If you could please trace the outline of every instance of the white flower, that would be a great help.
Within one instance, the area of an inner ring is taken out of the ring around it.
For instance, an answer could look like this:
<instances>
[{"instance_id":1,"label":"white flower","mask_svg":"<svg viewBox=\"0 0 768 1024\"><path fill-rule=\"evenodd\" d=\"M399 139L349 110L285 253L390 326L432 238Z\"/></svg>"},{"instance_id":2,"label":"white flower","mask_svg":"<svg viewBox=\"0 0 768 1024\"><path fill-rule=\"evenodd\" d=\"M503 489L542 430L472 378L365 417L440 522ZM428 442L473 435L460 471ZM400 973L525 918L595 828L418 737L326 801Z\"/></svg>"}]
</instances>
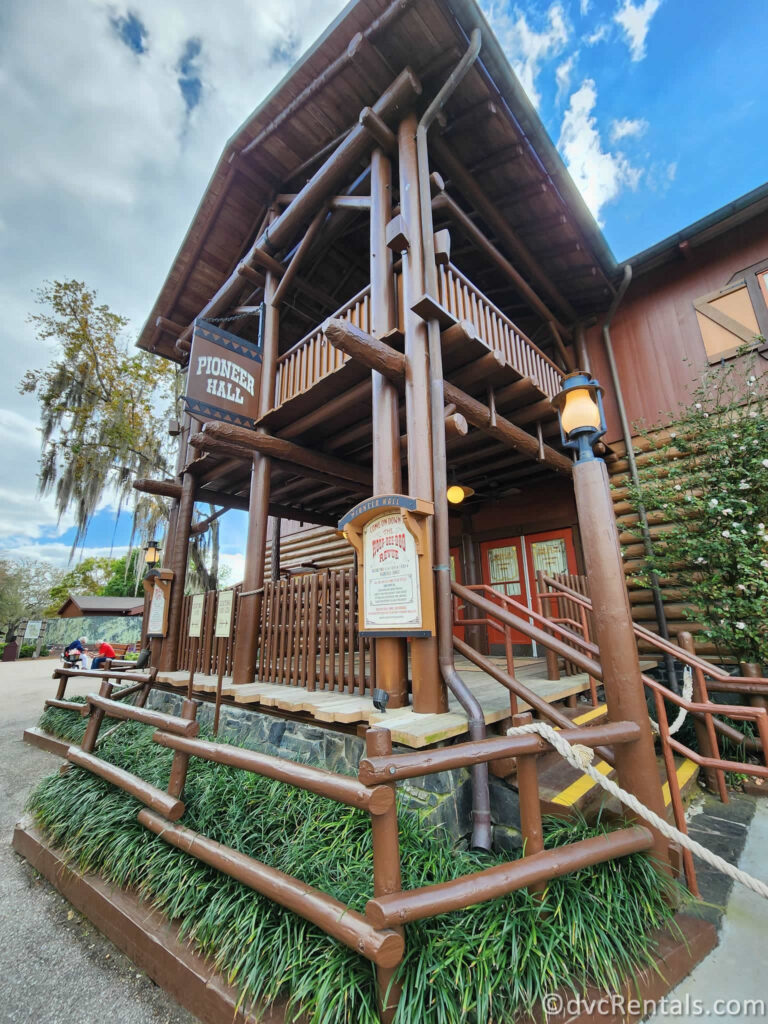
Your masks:
<instances>
[{"instance_id":1,"label":"white flower","mask_svg":"<svg viewBox=\"0 0 768 1024\"><path fill-rule=\"evenodd\" d=\"M735 589L738 589L744 592L746 592L748 588L743 584L738 584Z\"/></svg>"},{"instance_id":2,"label":"white flower","mask_svg":"<svg viewBox=\"0 0 768 1024\"><path fill-rule=\"evenodd\" d=\"M703 412L703 417L705 418L709 418L709 414L705 412L704 414Z\"/></svg>"},{"instance_id":3,"label":"white flower","mask_svg":"<svg viewBox=\"0 0 768 1024\"><path fill-rule=\"evenodd\" d=\"M681 491L682 489L681 485L680 484L676 484L674 488L677 491Z\"/></svg>"},{"instance_id":4,"label":"white flower","mask_svg":"<svg viewBox=\"0 0 768 1024\"><path fill-rule=\"evenodd\" d=\"M730 538L731 534L729 530L725 529L727 530L723 530L721 535L726 538Z\"/></svg>"},{"instance_id":5,"label":"white flower","mask_svg":"<svg viewBox=\"0 0 768 1024\"><path fill-rule=\"evenodd\" d=\"M723 515L732 515L733 513L732 509L730 508L725 508L721 511Z\"/></svg>"},{"instance_id":6,"label":"white flower","mask_svg":"<svg viewBox=\"0 0 768 1024\"><path fill-rule=\"evenodd\" d=\"M696 404L695 402L695 408L697 409L701 409L702 407L701 403L697 402Z\"/></svg>"},{"instance_id":7,"label":"white flower","mask_svg":"<svg viewBox=\"0 0 768 1024\"><path fill-rule=\"evenodd\" d=\"M747 384L751 384L756 382L756 377L753 373L753 375L750 375L747 379Z\"/></svg>"},{"instance_id":8,"label":"white flower","mask_svg":"<svg viewBox=\"0 0 768 1024\"><path fill-rule=\"evenodd\" d=\"M709 502L710 507L716 507L718 504L718 499L714 498L711 498Z\"/></svg>"},{"instance_id":9,"label":"white flower","mask_svg":"<svg viewBox=\"0 0 768 1024\"><path fill-rule=\"evenodd\" d=\"M706 564L706 559L703 557L699 557L695 560L697 564Z\"/></svg>"},{"instance_id":10,"label":"white flower","mask_svg":"<svg viewBox=\"0 0 768 1024\"><path fill-rule=\"evenodd\" d=\"M768 459L764 459L760 461L762 462L761 463L764 468L768 468Z\"/></svg>"},{"instance_id":11,"label":"white flower","mask_svg":"<svg viewBox=\"0 0 768 1024\"><path fill-rule=\"evenodd\" d=\"M768 569L768 560L764 559L760 562L761 567L766 568Z\"/></svg>"},{"instance_id":12,"label":"white flower","mask_svg":"<svg viewBox=\"0 0 768 1024\"><path fill-rule=\"evenodd\" d=\"M750 486L749 482L745 480L741 480L739 484L739 490L749 490Z\"/></svg>"},{"instance_id":13,"label":"white flower","mask_svg":"<svg viewBox=\"0 0 768 1024\"><path fill-rule=\"evenodd\" d=\"M742 630L746 629L746 623L740 621L735 623L735 627L738 629Z\"/></svg>"}]
</instances>

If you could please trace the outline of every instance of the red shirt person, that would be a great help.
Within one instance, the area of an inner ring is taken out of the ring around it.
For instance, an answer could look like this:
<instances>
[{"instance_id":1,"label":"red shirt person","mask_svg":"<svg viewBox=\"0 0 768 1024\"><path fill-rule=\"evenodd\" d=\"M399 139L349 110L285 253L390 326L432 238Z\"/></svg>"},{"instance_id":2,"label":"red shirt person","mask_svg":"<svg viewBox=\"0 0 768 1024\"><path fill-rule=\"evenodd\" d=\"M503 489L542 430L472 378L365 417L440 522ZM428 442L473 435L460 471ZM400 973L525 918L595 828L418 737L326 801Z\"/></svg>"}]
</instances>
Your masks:
<instances>
[{"instance_id":1,"label":"red shirt person","mask_svg":"<svg viewBox=\"0 0 768 1024\"><path fill-rule=\"evenodd\" d=\"M105 664L108 659L114 659L116 656L114 649L105 639L99 641L98 653L91 663L91 670L95 670L100 668Z\"/></svg>"}]
</instances>

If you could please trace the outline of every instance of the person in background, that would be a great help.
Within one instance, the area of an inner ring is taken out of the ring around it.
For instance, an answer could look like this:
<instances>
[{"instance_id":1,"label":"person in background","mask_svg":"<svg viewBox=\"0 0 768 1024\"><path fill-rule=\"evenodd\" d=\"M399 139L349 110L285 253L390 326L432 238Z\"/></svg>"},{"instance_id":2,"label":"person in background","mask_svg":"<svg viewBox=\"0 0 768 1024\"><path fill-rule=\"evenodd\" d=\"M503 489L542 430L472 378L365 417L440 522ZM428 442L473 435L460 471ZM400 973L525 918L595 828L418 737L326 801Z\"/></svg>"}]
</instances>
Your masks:
<instances>
[{"instance_id":1,"label":"person in background","mask_svg":"<svg viewBox=\"0 0 768 1024\"><path fill-rule=\"evenodd\" d=\"M82 636L67 646L64 652L65 657L76 651L80 652L80 667L83 669L87 669L87 657L86 646L88 642L86 637Z\"/></svg>"},{"instance_id":2,"label":"person in background","mask_svg":"<svg viewBox=\"0 0 768 1024\"><path fill-rule=\"evenodd\" d=\"M92 659L91 670L100 669L108 659L114 659L116 656L114 649L105 639L99 640L98 655Z\"/></svg>"}]
</instances>

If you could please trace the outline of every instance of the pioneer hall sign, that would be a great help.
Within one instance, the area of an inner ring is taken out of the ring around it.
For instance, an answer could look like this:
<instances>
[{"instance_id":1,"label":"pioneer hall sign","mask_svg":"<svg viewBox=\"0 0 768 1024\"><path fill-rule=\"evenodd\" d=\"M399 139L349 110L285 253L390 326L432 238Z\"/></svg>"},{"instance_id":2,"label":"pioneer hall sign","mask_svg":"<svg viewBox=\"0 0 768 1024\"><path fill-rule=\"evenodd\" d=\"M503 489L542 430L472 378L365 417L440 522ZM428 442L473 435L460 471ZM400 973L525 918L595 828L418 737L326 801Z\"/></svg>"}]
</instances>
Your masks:
<instances>
[{"instance_id":1,"label":"pioneer hall sign","mask_svg":"<svg viewBox=\"0 0 768 1024\"><path fill-rule=\"evenodd\" d=\"M253 428L258 412L262 357L260 347L199 318L195 323L187 377L187 387L184 400L191 415L201 420L219 420L241 426Z\"/></svg>"}]
</instances>

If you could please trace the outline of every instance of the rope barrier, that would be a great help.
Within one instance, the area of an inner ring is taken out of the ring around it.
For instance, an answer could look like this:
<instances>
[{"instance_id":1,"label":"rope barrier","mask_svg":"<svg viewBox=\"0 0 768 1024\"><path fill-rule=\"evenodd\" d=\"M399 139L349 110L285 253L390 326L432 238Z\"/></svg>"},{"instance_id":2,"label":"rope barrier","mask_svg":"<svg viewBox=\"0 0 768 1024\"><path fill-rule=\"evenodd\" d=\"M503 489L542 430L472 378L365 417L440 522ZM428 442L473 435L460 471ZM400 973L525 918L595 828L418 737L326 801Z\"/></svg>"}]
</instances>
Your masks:
<instances>
[{"instance_id":1,"label":"rope barrier","mask_svg":"<svg viewBox=\"0 0 768 1024\"><path fill-rule=\"evenodd\" d=\"M682 697L688 703L692 702L693 694L693 674L690 666L685 666L683 677L683 692ZM688 714L687 708L681 706L675 719L671 726L669 726L669 735L672 736L678 731L683 724ZM657 736L660 732L660 728L657 722L650 718L651 729Z\"/></svg>"},{"instance_id":2,"label":"rope barrier","mask_svg":"<svg viewBox=\"0 0 768 1024\"><path fill-rule=\"evenodd\" d=\"M575 769L586 774L607 792L618 799L627 807L667 838L675 841L715 869L764 898L768 900L768 885L729 863L671 825L654 812L640 803L634 795L628 792L593 768L594 751L590 748L579 744L571 745L560 732L543 722L535 722L530 724L507 729L507 735L513 736L533 733L542 737Z\"/></svg>"}]
</instances>

